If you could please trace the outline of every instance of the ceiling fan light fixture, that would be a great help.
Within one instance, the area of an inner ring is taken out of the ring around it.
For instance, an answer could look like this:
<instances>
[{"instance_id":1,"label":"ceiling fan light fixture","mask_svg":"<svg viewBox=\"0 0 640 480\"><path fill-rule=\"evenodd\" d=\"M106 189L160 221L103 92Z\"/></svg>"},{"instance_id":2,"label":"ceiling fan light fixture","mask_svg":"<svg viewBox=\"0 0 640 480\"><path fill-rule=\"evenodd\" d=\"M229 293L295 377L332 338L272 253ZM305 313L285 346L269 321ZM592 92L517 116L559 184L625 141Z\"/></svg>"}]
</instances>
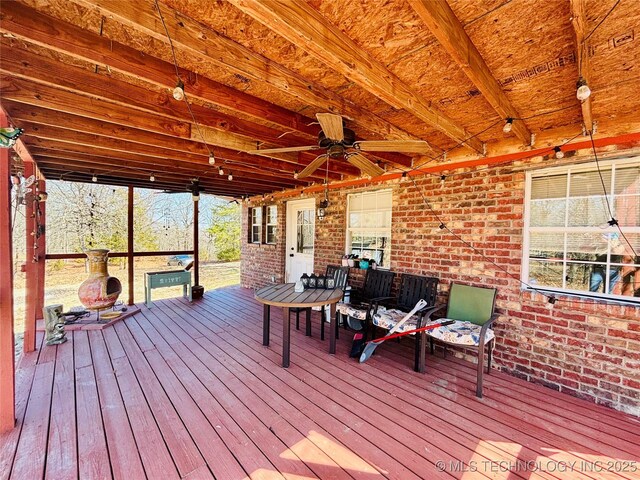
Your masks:
<instances>
[{"instance_id":1,"label":"ceiling fan light fixture","mask_svg":"<svg viewBox=\"0 0 640 480\"><path fill-rule=\"evenodd\" d=\"M173 95L174 99L178 101L182 101L183 100L185 95L184 88L184 84L180 78L178 78L177 84L176 86L173 90Z\"/></svg>"}]
</instances>

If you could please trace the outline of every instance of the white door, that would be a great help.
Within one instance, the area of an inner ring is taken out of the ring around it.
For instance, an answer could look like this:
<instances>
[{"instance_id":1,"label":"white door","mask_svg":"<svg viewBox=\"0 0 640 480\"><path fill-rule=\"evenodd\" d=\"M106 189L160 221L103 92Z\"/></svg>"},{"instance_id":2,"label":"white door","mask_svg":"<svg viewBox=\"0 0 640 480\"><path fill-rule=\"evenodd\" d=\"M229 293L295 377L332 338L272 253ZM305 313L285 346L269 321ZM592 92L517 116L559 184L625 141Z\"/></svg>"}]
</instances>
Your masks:
<instances>
[{"instance_id":1,"label":"white door","mask_svg":"<svg viewBox=\"0 0 640 480\"><path fill-rule=\"evenodd\" d=\"M286 235L286 282L296 282L303 273L312 274L314 265L315 210L315 199L307 199L287 202L286 219L287 230Z\"/></svg>"}]
</instances>

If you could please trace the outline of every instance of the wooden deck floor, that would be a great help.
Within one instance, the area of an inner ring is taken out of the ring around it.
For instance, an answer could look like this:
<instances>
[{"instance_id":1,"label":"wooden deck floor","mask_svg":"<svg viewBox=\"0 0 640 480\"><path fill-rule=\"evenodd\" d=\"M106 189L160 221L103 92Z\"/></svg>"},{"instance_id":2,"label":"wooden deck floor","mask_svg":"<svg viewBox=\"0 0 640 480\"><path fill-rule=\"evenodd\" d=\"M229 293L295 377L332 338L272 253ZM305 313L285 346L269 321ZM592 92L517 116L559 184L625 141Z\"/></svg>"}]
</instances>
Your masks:
<instances>
[{"instance_id":1,"label":"wooden deck floor","mask_svg":"<svg viewBox=\"0 0 640 480\"><path fill-rule=\"evenodd\" d=\"M221 480L323 478L392 479L481 478L523 479L534 478L640 478L640 422L636 419L496 372L486 378L485 399L474 398L474 366L455 359L429 355L427 375L413 373L411 350L404 342L385 345L363 366L348 358L349 335L340 336L337 356L327 354L327 340L320 342L318 314L314 314L313 338L304 337L303 329L292 332L291 368L281 369L281 309L273 309L271 347L261 346L261 306L254 301L252 291L235 287L208 292L203 300L191 305L181 299L155 302L153 307L102 331L72 331L66 344L56 347L45 347L22 358L16 377L19 422L17 428L0 439L0 478L26 479L109 478L130 479L215 478Z\"/></svg>"}]
</instances>

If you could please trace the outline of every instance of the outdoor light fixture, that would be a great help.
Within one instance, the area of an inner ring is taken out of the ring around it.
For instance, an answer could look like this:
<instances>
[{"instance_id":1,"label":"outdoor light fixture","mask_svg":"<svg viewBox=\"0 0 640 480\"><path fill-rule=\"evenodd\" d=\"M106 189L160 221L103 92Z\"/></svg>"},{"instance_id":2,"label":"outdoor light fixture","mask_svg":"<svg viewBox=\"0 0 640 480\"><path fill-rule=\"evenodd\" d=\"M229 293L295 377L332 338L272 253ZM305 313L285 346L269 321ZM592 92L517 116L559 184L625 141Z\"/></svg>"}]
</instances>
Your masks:
<instances>
[{"instance_id":1,"label":"outdoor light fixture","mask_svg":"<svg viewBox=\"0 0 640 480\"><path fill-rule=\"evenodd\" d=\"M219 166L218 172L220 176L224 175L224 171L221 166L220 168Z\"/></svg>"},{"instance_id":2,"label":"outdoor light fixture","mask_svg":"<svg viewBox=\"0 0 640 480\"><path fill-rule=\"evenodd\" d=\"M559 146L555 146L557 147L554 147L555 156L557 159L561 159L564 158L564 153Z\"/></svg>"},{"instance_id":3,"label":"outdoor light fixture","mask_svg":"<svg viewBox=\"0 0 640 480\"><path fill-rule=\"evenodd\" d=\"M504 133L508 133L512 131L513 118L510 118L510 117L506 119L506 123L505 124L503 127L503 131Z\"/></svg>"},{"instance_id":4,"label":"outdoor light fixture","mask_svg":"<svg viewBox=\"0 0 640 480\"><path fill-rule=\"evenodd\" d=\"M328 199L326 198L320 202L318 207L317 214L319 220L323 220L325 218L326 214L326 209L328 208L329 204Z\"/></svg>"},{"instance_id":5,"label":"outdoor light fixture","mask_svg":"<svg viewBox=\"0 0 640 480\"><path fill-rule=\"evenodd\" d=\"M94 174L92 177L92 182L96 183L98 181L98 177Z\"/></svg>"},{"instance_id":6,"label":"outdoor light fixture","mask_svg":"<svg viewBox=\"0 0 640 480\"><path fill-rule=\"evenodd\" d=\"M210 165L214 165L216 160L215 161L215 156L212 154L210 154L209 159L208 161Z\"/></svg>"},{"instance_id":7,"label":"outdoor light fixture","mask_svg":"<svg viewBox=\"0 0 640 480\"><path fill-rule=\"evenodd\" d=\"M589 98L591 94L591 91L588 85L586 80L584 78L580 77L576 85L577 90L576 95L579 101L583 102Z\"/></svg>"},{"instance_id":8,"label":"outdoor light fixture","mask_svg":"<svg viewBox=\"0 0 640 480\"><path fill-rule=\"evenodd\" d=\"M155 177L152 173L149 178L150 183L151 182L155 182Z\"/></svg>"},{"instance_id":9,"label":"outdoor light fixture","mask_svg":"<svg viewBox=\"0 0 640 480\"><path fill-rule=\"evenodd\" d=\"M229 172L228 179L229 181L233 180L233 177L232 172Z\"/></svg>"},{"instance_id":10,"label":"outdoor light fixture","mask_svg":"<svg viewBox=\"0 0 640 480\"><path fill-rule=\"evenodd\" d=\"M178 78L178 81L176 86L173 90L173 95L174 99L180 101L184 99L185 92L184 91L184 84L181 79Z\"/></svg>"}]
</instances>

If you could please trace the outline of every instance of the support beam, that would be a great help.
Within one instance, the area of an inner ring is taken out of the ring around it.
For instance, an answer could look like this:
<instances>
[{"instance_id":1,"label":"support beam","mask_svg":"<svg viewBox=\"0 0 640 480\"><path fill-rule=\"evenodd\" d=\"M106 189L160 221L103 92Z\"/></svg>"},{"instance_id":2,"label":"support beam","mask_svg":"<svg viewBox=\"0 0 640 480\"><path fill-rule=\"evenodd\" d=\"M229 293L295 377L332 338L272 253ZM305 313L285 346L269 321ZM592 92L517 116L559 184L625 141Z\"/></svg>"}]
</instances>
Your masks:
<instances>
[{"instance_id":1,"label":"support beam","mask_svg":"<svg viewBox=\"0 0 640 480\"><path fill-rule=\"evenodd\" d=\"M36 289L36 319L41 319L44 315L43 313L45 298L46 264L46 239L47 233L46 206L46 202L39 203L40 212L39 222L43 227L36 241L38 260L37 264L38 272L38 283ZM44 176L36 163L37 176L39 177L38 185L40 192L46 192L46 181Z\"/></svg>"},{"instance_id":2,"label":"support beam","mask_svg":"<svg viewBox=\"0 0 640 480\"><path fill-rule=\"evenodd\" d=\"M522 118L513 106L502 89L474 44L446 0L411 0L410 4L441 44L483 95L497 113L503 118ZM531 144L531 133L522 120L513 122L512 131L526 145Z\"/></svg>"},{"instance_id":3,"label":"support beam","mask_svg":"<svg viewBox=\"0 0 640 480\"><path fill-rule=\"evenodd\" d=\"M274 0L267 2L259 0L230 0L237 8L317 58L361 87L395 108L404 110L437 129L454 140L460 142L482 154L482 142L476 138L469 139L472 135L452 120L431 106L429 101L413 90L337 27L329 22L316 10L306 2L280 1Z\"/></svg>"},{"instance_id":4,"label":"support beam","mask_svg":"<svg viewBox=\"0 0 640 480\"><path fill-rule=\"evenodd\" d=\"M571 22L573 26L575 34L577 47L578 69L578 73L589 85L590 75L590 63L588 50L588 46L585 40L586 30L585 0L570 0L571 10ZM582 115L584 125L586 132L593 132L593 122L591 104L591 96L581 103Z\"/></svg>"},{"instance_id":5,"label":"support beam","mask_svg":"<svg viewBox=\"0 0 640 480\"><path fill-rule=\"evenodd\" d=\"M191 19L163 6L164 17L174 45L178 48L190 54L192 58L241 75L253 81L263 82L316 108L320 112L328 111L353 118L354 122L383 138L406 139L417 139L405 131L342 97L330 89L318 84L310 82L301 75L280 65L219 33L209 29ZM143 33L168 44L167 35L160 21L153 0L140 0L136 2L124 2L117 0L77 0L82 4L118 21L139 32ZM10 31L16 30L13 24L6 26L7 22L3 20L2 27ZM20 28L20 36L35 36ZM19 13L11 9L10 19L15 19ZM40 31L44 29L31 23L32 27ZM173 80L171 88L176 84Z\"/></svg>"},{"instance_id":6,"label":"support beam","mask_svg":"<svg viewBox=\"0 0 640 480\"><path fill-rule=\"evenodd\" d=\"M36 210L39 206L33 201L27 201L25 207L26 224L25 233L25 303L24 334L24 339L23 348L26 353L34 351L36 347L36 324L38 301L37 296L37 292L39 281L39 265L38 267L39 253L37 250L38 245L36 239L37 224L39 220ZM36 170L34 162L24 162L24 176L28 178L32 175L36 176ZM35 183L33 187L35 192Z\"/></svg>"},{"instance_id":7,"label":"support beam","mask_svg":"<svg viewBox=\"0 0 640 480\"><path fill-rule=\"evenodd\" d=\"M193 266L194 274L194 286L200 286L199 279L199 202L194 200L193 205L194 208L193 213L193 254L194 262Z\"/></svg>"},{"instance_id":8,"label":"support beam","mask_svg":"<svg viewBox=\"0 0 640 480\"><path fill-rule=\"evenodd\" d=\"M0 276L1 280L0 285L0 434L12 430L15 425L15 359L14 350L13 275L11 209L11 194L9 149L1 148L0 153ZM0 109L0 127L8 127L8 122L5 113Z\"/></svg>"},{"instance_id":9,"label":"support beam","mask_svg":"<svg viewBox=\"0 0 640 480\"><path fill-rule=\"evenodd\" d=\"M128 208L127 223L128 227L127 232L127 252L128 274L128 305L134 305L134 254L133 256L134 248L134 187L130 184L128 187Z\"/></svg>"}]
</instances>

